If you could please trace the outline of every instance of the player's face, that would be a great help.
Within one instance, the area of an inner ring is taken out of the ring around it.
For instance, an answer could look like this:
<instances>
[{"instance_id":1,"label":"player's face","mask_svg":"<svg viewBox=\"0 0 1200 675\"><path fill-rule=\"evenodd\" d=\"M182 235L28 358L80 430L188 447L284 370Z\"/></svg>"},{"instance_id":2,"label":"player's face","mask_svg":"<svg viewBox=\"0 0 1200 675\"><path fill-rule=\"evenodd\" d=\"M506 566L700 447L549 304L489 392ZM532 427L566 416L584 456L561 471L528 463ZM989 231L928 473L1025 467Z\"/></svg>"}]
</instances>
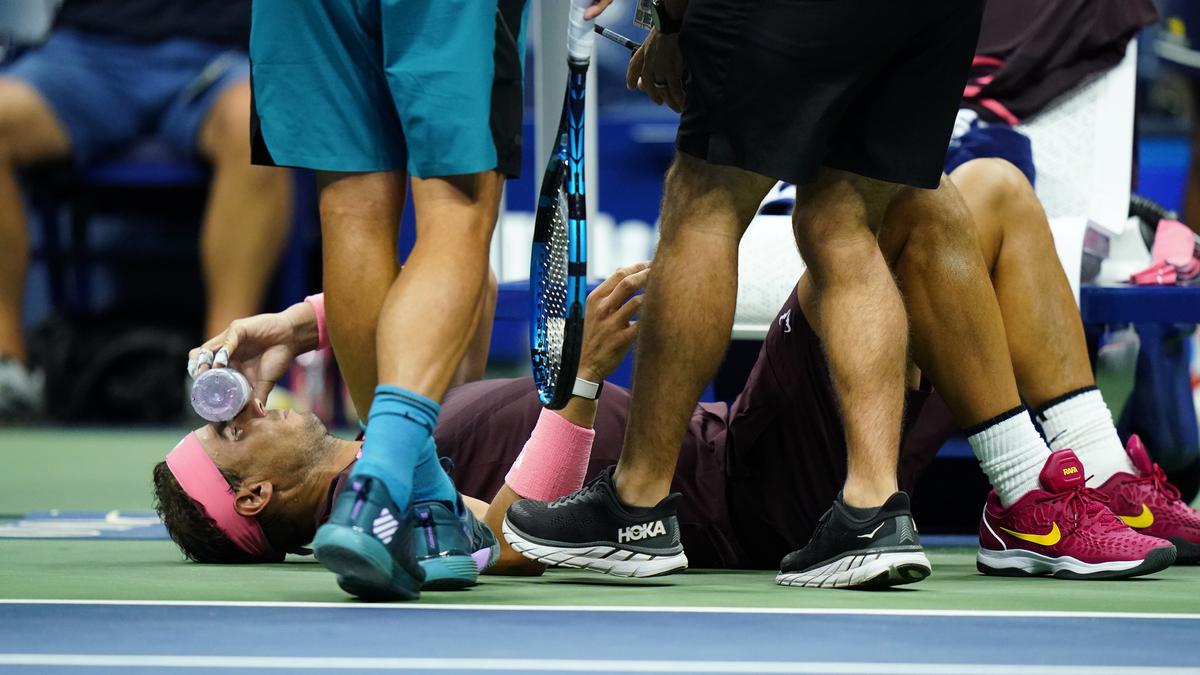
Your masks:
<instances>
[{"instance_id":1,"label":"player's face","mask_svg":"<svg viewBox=\"0 0 1200 675\"><path fill-rule=\"evenodd\" d=\"M237 417L226 423L214 423L197 430L202 442L219 466L244 477L253 477L284 485L307 473L306 469L321 459L319 454L326 445L323 441L327 433L326 428L316 416L310 413L299 413L289 410L265 410L259 401L253 400Z\"/></svg>"}]
</instances>

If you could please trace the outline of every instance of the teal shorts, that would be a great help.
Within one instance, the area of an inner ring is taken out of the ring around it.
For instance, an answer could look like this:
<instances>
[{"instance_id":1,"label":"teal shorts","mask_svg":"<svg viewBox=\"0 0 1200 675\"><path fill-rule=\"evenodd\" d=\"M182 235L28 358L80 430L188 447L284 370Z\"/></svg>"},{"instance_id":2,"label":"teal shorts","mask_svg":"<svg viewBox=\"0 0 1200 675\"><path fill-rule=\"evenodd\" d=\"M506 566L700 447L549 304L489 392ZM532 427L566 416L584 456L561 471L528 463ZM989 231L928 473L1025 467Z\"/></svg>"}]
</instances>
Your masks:
<instances>
[{"instance_id":1,"label":"teal shorts","mask_svg":"<svg viewBox=\"0 0 1200 675\"><path fill-rule=\"evenodd\" d=\"M250 50L253 97L252 148L254 163L337 172L405 171L419 178L497 171L515 178L520 169L525 0L253 0Z\"/></svg>"}]
</instances>

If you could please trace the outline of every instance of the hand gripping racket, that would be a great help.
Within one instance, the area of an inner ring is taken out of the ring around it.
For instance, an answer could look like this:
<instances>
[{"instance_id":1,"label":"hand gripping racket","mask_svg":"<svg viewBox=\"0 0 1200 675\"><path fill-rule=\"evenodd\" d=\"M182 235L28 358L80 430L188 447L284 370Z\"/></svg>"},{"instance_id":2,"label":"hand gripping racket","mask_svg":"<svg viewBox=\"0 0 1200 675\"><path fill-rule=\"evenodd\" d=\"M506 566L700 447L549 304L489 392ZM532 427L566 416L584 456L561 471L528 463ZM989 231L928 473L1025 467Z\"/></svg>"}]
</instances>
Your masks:
<instances>
[{"instance_id":1,"label":"hand gripping racket","mask_svg":"<svg viewBox=\"0 0 1200 675\"><path fill-rule=\"evenodd\" d=\"M531 357L534 383L542 404L551 409L561 409L569 401L575 382L583 334L586 288L586 214L584 164L585 151L584 124L586 77L594 40L592 21L584 21L583 12L594 0L572 0L568 34L568 59L569 75L555 145L548 162L540 189L531 254Z\"/></svg>"}]
</instances>

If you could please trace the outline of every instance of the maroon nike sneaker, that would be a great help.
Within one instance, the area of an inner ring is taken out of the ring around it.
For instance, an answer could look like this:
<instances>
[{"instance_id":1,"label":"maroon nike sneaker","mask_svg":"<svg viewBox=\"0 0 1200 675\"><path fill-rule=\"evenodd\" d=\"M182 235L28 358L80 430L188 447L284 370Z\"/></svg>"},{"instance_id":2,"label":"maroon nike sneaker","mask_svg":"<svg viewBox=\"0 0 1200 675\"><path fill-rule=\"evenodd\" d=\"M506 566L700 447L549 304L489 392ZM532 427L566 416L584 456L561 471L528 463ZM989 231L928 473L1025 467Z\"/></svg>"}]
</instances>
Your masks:
<instances>
[{"instance_id":1,"label":"maroon nike sneaker","mask_svg":"<svg viewBox=\"0 0 1200 675\"><path fill-rule=\"evenodd\" d=\"M1200 512L1182 501L1179 490L1168 482L1162 468L1151 461L1143 443L1136 434L1129 438L1126 448L1137 474L1117 473L1097 489L1109 498L1108 506L1126 525L1143 534L1167 540L1177 547L1176 563L1189 564L1200 563Z\"/></svg>"},{"instance_id":2,"label":"maroon nike sneaker","mask_svg":"<svg viewBox=\"0 0 1200 675\"><path fill-rule=\"evenodd\" d=\"M977 568L984 574L1002 576L1028 576L1047 575L1067 579L1124 578L1154 573L1172 565L1177 551L1170 542L1135 532L1107 508L1108 498L1097 490L1086 487L1084 468L1072 450L1064 449L1051 453L1039 476L1042 489L1029 492L1005 509L994 489L989 495L980 524L980 548L977 554Z\"/></svg>"}]
</instances>

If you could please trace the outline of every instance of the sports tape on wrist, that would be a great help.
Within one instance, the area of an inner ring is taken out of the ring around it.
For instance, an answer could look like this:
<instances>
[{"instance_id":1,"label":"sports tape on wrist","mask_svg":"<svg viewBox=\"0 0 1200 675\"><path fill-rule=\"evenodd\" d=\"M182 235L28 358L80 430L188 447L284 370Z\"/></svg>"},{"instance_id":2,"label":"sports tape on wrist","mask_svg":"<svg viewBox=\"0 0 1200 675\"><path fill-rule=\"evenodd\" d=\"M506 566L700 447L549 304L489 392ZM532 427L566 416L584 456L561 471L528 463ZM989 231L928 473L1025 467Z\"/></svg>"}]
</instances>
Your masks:
<instances>
[{"instance_id":1,"label":"sports tape on wrist","mask_svg":"<svg viewBox=\"0 0 1200 675\"><path fill-rule=\"evenodd\" d=\"M578 490L583 484L595 435L594 429L577 426L556 413L543 408L532 434L506 476L505 483L521 497L543 501L549 501Z\"/></svg>"}]
</instances>

